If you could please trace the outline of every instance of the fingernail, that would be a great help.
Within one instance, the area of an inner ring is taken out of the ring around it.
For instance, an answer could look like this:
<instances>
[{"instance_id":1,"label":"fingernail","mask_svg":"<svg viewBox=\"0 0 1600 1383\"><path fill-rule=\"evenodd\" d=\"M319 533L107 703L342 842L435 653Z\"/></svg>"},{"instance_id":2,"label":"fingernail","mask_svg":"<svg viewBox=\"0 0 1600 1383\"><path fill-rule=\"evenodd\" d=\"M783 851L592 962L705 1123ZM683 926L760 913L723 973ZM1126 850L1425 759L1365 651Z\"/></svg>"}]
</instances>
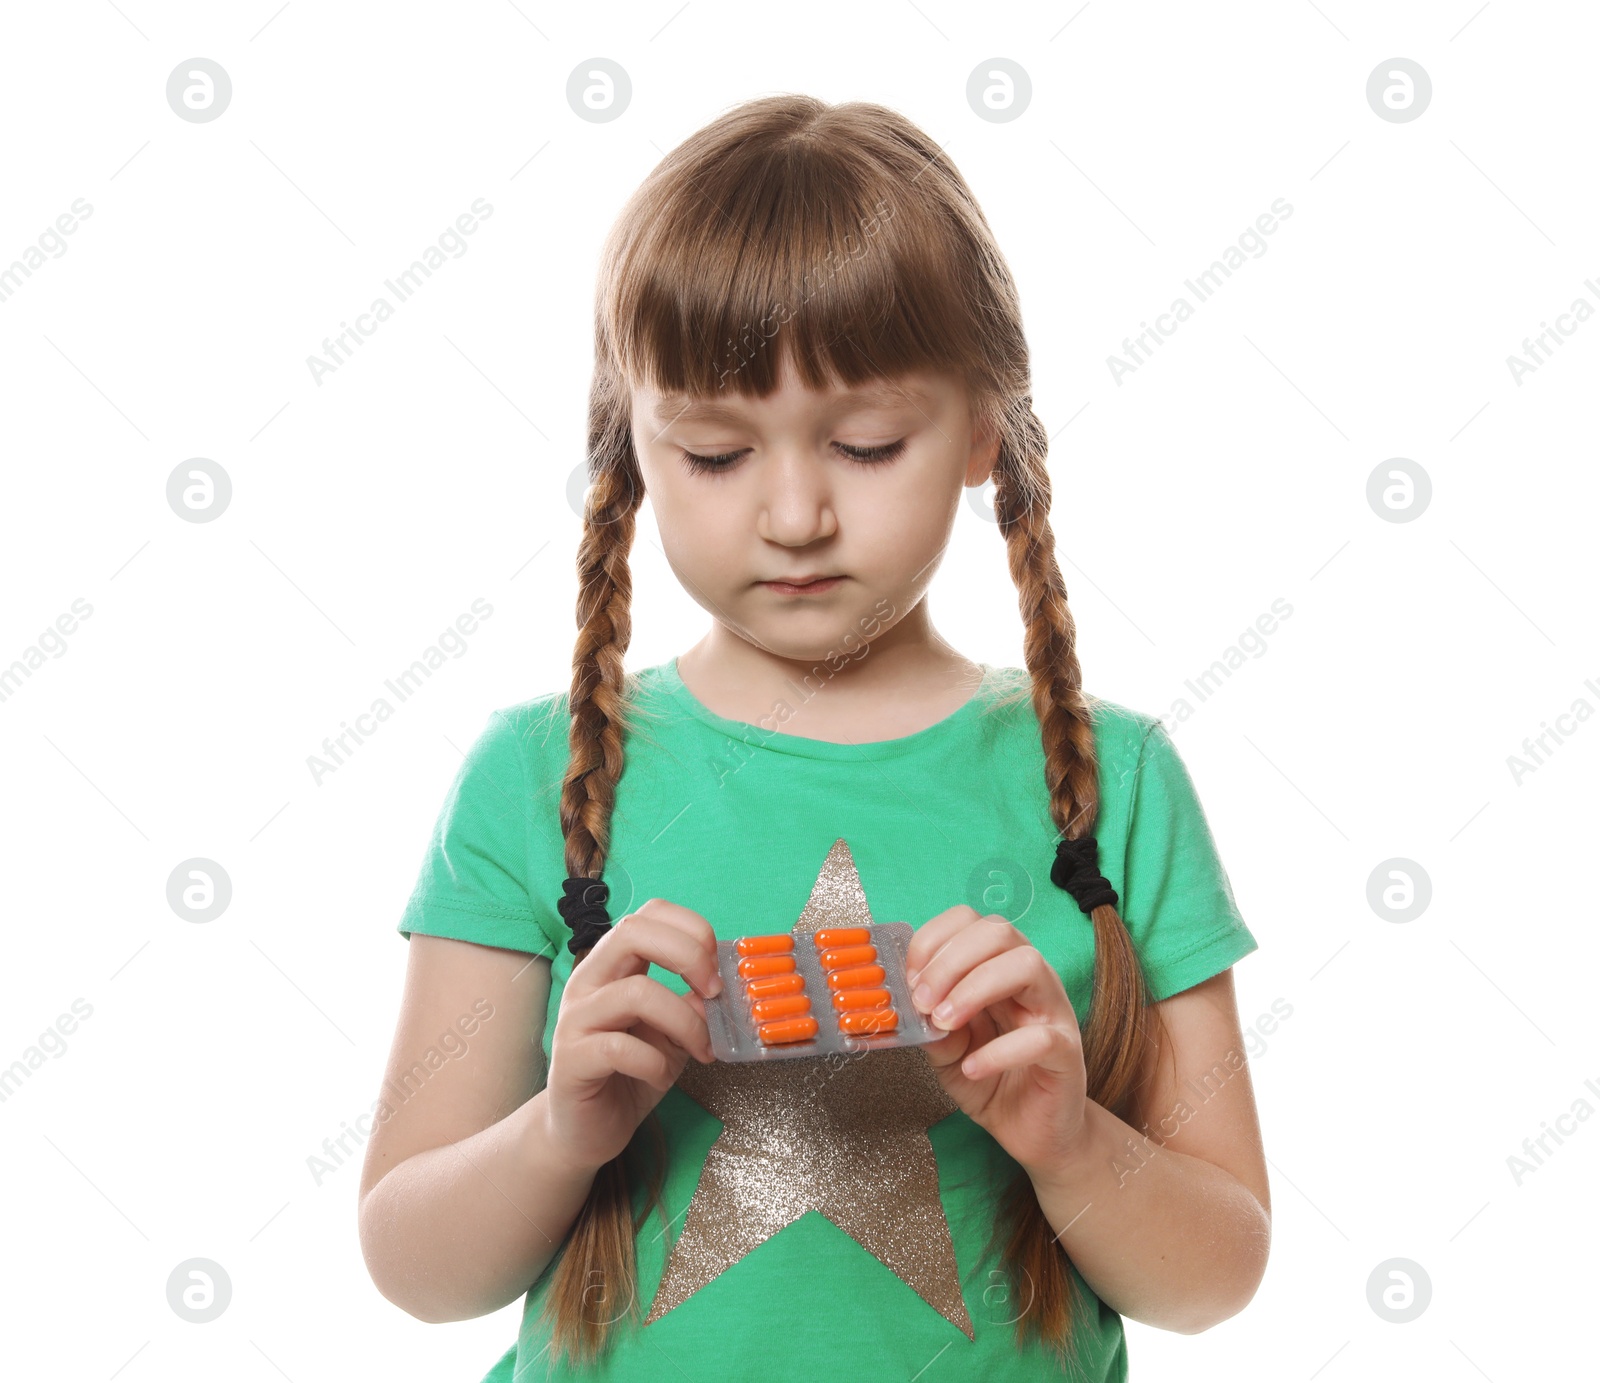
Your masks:
<instances>
[{"instance_id":1,"label":"fingernail","mask_svg":"<svg viewBox=\"0 0 1600 1383\"><path fill-rule=\"evenodd\" d=\"M714 997L718 995L722 992L724 987L719 974L713 972L709 985L706 992L707 997Z\"/></svg>"},{"instance_id":2,"label":"fingernail","mask_svg":"<svg viewBox=\"0 0 1600 1383\"><path fill-rule=\"evenodd\" d=\"M907 975L907 979L908 985L915 986L921 970L908 970Z\"/></svg>"},{"instance_id":3,"label":"fingernail","mask_svg":"<svg viewBox=\"0 0 1600 1383\"><path fill-rule=\"evenodd\" d=\"M948 1028L950 1019L953 1013L953 1003L946 1001L933 1010L932 1017L942 1025Z\"/></svg>"},{"instance_id":4,"label":"fingernail","mask_svg":"<svg viewBox=\"0 0 1600 1383\"><path fill-rule=\"evenodd\" d=\"M932 996L930 987L925 984L917 987L913 993L913 1001L917 1008L927 1011Z\"/></svg>"}]
</instances>

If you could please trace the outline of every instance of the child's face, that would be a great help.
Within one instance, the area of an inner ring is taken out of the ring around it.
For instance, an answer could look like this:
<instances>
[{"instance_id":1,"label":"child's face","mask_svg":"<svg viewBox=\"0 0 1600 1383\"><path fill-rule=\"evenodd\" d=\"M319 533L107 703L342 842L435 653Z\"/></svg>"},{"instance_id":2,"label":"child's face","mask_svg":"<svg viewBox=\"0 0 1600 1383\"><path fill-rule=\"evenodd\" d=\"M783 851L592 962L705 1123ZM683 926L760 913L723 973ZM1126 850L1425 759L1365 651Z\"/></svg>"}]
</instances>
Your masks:
<instances>
[{"instance_id":1,"label":"child's face","mask_svg":"<svg viewBox=\"0 0 1600 1383\"><path fill-rule=\"evenodd\" d=\"M715 413L639 385L632 392L632 432L638 460L671 568L690 595L711 615L747 640L781 657L814 661L831 653L852 654L915 607L932 581L966 486L982 486L993 469L999 445L993 433L980 434L959 377L918 373L864 387L890 390L892 398L855 400L845 388L813 393L801 386L785 358L778 391L762 401L727 394ZM819 576L843 576L826 591L800 595L780 593L761 583ZM695 472L683 453L716 459L718 470Z\"/></svg>"}]
</instances>

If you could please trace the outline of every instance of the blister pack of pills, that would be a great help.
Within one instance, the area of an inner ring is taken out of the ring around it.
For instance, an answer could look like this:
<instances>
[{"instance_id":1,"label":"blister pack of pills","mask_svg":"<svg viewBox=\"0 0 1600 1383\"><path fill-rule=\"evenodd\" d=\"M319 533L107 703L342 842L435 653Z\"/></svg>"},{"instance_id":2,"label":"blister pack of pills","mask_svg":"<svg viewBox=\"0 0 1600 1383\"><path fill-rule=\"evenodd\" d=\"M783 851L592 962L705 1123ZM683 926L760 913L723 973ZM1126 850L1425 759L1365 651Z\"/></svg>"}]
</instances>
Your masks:
<instances>
[{"instance_id":1,"label":"blister pack of pills","mask_svg":"<svg viewBox=\"0 0 1600 1383\"><path fill-rule=\"evenodd\" d=\"M703 1000L712 1047L717 1060L736 1062L872 1050L933 1042L944 1036L912 1005L906 978L906 952L914 930L909 922L896 922L744 936L717 942L718 969L724 988L716 997Z\"/></svg>"}]
</instances>

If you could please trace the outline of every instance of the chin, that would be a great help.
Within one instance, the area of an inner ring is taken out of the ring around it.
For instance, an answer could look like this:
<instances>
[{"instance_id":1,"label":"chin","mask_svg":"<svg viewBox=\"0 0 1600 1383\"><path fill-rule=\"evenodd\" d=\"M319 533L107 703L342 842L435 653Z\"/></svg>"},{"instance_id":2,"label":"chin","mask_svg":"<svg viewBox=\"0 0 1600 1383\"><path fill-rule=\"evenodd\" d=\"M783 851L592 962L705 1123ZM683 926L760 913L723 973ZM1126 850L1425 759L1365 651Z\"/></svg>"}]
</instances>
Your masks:
<instances>
[{"instance_id":1,"label":"chin","mask_svg":"<svg viewBox=\"0 0 1600 1383\"><path fill-rule=\"evenodd\" d=\"M839 668L864 656L870 643L868 635L854 618L841 621L835 616L826 627L804 630L797 627L799 620L780 630L755 624L744 626L760 640L763 648L774 655L798 663ZM881 626L871 631L881 633Z\"/></svg>"}]
</instances>

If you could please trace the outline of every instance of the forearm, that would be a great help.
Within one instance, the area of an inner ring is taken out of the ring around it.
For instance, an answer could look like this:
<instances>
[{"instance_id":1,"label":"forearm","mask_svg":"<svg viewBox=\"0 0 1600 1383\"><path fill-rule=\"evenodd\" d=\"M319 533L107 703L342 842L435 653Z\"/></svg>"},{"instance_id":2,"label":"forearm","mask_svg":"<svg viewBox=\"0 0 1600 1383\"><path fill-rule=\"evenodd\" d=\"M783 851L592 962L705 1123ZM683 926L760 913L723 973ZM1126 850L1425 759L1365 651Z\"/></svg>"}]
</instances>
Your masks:
<instances>
[{"instance_id":1,"label":"forearm","mask_svg":"<svg viewBox=\"0 0 1600 1383\"><path fill-rule=\"evenodd\" d=\"M1028 1169L1042 1211L1083 1278L1101 1299L1122 1315L1157 1328L1195 1334L1237 1313L1251 1299L1264 1273L1270 1244L1270 1217L1252 1193L1224 1169L1198 1158L1163 1148L1092 1100L1086 1103L1087 1130L1082 1152L1067 1166Z\"/></svg>"},{"instance_id":2,"label":"forearm","mask_svg":"<svg viewBox=\"0 0 1600 1383\"><path fill-rule=\"evenodd\" d=\"M368 1193L360 1207L360 1237L369 1272L381 1293L408 1313L431 1324L470 1319L498 1310L524 1293L561 1247L589 1192L594 1170L571 1167L549 1143L544 1119L546 1092L541 1090L511 1114L471 1137L411 1156L387 1172Z\"/></svg>"}]
</instances>

